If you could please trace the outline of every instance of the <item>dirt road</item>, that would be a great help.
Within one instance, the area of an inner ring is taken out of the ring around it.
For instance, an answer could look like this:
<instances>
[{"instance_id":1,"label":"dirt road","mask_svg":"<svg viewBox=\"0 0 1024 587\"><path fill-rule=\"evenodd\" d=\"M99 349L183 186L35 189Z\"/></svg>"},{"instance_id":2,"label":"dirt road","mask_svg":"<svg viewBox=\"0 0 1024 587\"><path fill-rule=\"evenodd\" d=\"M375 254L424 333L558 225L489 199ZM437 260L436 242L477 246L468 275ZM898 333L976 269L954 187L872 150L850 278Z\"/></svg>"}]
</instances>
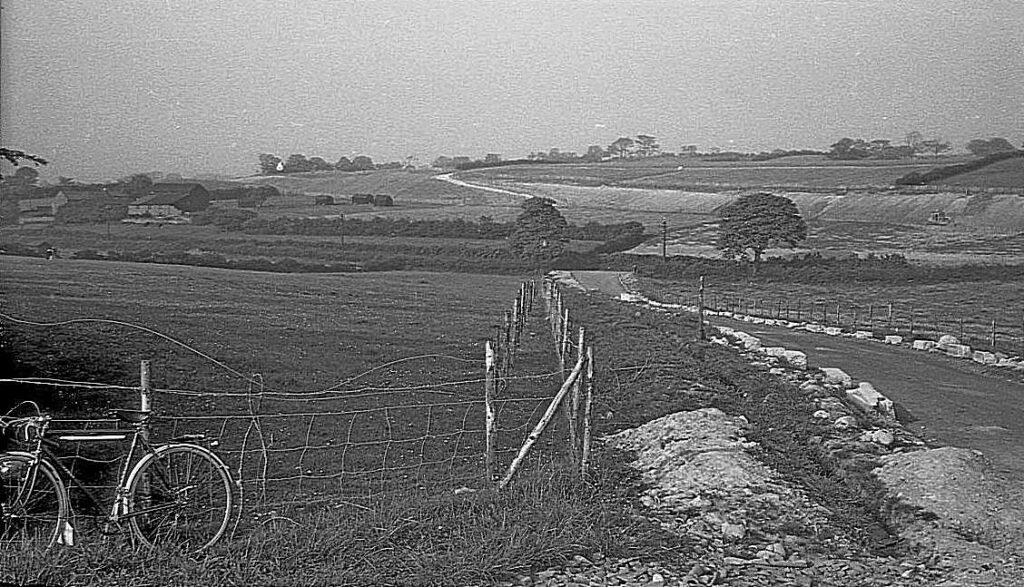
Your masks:
<instances>
[{"instance_id":1,"label":"dirt road","mask_svg":"<svg viewBox=\"0 0 1024 587\"><path fill-rule=\"evenodd\" d=\"M878 342L836 337L713 317L710 322L744 331L761 339L764 346L781 346L806 352L811 367L837 367L848 373L856 381L868 381L906 411L904 426L941 445L970 448L980 451L989 458L996 469L1014 479L1024 479L1024 388L1019 379L996 368L983 368L967 361ZM615 272L574 272L574 276L584 287L615 295L624 291Z\"/></svg>"}]
</instances>

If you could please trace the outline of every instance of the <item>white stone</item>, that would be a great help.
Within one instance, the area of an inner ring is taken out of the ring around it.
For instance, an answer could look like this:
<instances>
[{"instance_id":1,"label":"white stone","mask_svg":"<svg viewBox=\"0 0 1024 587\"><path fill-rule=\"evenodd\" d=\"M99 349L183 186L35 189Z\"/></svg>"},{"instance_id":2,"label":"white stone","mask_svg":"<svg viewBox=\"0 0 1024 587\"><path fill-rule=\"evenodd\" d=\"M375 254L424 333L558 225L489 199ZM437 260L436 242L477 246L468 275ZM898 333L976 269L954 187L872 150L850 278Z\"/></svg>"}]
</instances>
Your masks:
<instances>
[{"instance_id":1,"label":"white stone","mask_svg":"<svg viewBox=\"0 0 1024 587\"><path fill-rule=\"evenodd\" d=\"M721 525L722 536L728 540L740 540L744 538L746 534L746 530L744 526L740 524L736 524L725 522Z\"/></svg>"},{"instance_id":2,"label":"white stone","mask_svg":"<svg viewBox=\"0 0 1024 587\"><path fill-rule=\"evenodd\" d=\"M769 371L770 374L778 376L786 374L786 369L777 367L773 368L772 367Z\"/></svg>"},{"instance_id":3,"label":"white stone","mask_svg":"<svg viewBox=\"0 0 1024 587\"><path fill-rule=\"evenodd\" d=\"M826 334L832 336L837 336L842 334L842 329L838 327L828 327L824 329Z\"/></svg>"},{"instance_id":4,"label":"white stone","mask_svg":"<svg viewBox=\"0 0 1024 587\"><path fill-rule=\"evenodd\" d=\"M934 350L939 345L934 341L922 339L917 340L913 341L912 345L914 349L918 350L929 351Z\"/></svg>"},{"instance_id":5,"label":"white stone","mask_svg":"<svg viewBox=\"0 0 1024 587\"><path fill-rule=\"evenodd\" d=\"M897 345L902 344L903 340L903 336L893 335L889 335L885 337L884 341L886 344Z\"/></svg>"},{"instance_id":6,"label":"white stone","mask_svg":"<svg viewBox=\"0 0 1024 587\"><path fill-rule=\"evenodd\" d=\"M951 345L959 345L960 343L959 339L952 335L947 334L940 337L938 341L938 345L943 347Z\"/></svg>"},{"instance_id":7,"label":"white stone","mask_svg":"<svg viewBox=\"0 0 1024 587\"><path fill-rule=\"evenodd\" d=\"M632 293L623 292L619 294L619 300L630 303L639 303L645 300L643 297Z\"/></svg>"},{"instance_id":8,"label":"white stone","mask_svg":"<svg viewBox=\"0 0 1024 587\"><path fill-rule=\"evenodd\" d=\"M825 327L818 324L807 324L803 327L806 331L816 333L821 333L825 332Z\"/></svg>"},{"instance_id":9,"label":"white stone","mask_svg":"<svg viewBox=\"0 0 1024 587\"><path fill-rule=\"evenodd\" d=\"M978 351L974 351L971 359L975 362L987 365L993 365L999 363L996 357L992 352Z\"/></svg>"},{"instance_id":10,"label":"white stone","mask_svg":"<svg viewBox=\"0 0 1024 587\"><path fill-rule=\"evenodd\" d=\"M831 416L829 412L825 410L818 410L813 413L812 417L816 419L820 419L825 420L829 419Z\"/></svg>"},{"instance_id":11,"label":"white stone","mask_svg":"<svg viewBox=\"0 0 1024 587\"><path fill-rule=\"evenodd\" d=\"M807 369L807 357L805 353L795 350L786 350L782 357L792 366L799 369Z\"/></svg>"},{"instance_id":12,"label":"white stone","mask_svg":"<svg viewBox=\"0 0 1024 587\"><path fill-rule=\"evenodd\" d=\"M946 353L948 355L959 358L966 358L971 356L972 350L970 346L966 345L957 344L941 345L940 346Z\"/></svg>"},{"instance_id":13,"label":"white stone","mask_svg":"<svg viewBox=\"0 0 1024 587\"><path fill-rule=\"evenodd\" d=\"M779 357L783 357L787 350L783 347L763 347L761 350L763 353L769 356Z\"/></svg>"},{"instance_id":14,"label":"white stone","mask_svg":"<svg viewBox=\"0 0 1024 587\"><path fill-rule=\"evenodd\" d=\"M852 378L841 369L835 368L824 367L820 369L824 374L826 383L841 385L848 387L852 386Z\"/></svg>"},{"instance_id":15,"label":"white stone","mask_svg":"<svg viewBox=\"0 0 1024 587\"><path fill-rule=\"evenodd\" d=\"M858 387L847 391L847 398L864 411L875 411L878 405L879 400L886 399L868 382L861 382Z\"/></svg>"},{"instance_id":16,"label":"white stone","mask_svg":"<svg viewBox=\"0 0 1024 587\"><path fill-rule=\"evenodd\" d=\"M890 430L876 430L871 433L870 438L871 442L885 446L891 446L895 441L895 436Z\"/></svg>"},{"instance_id":17,"label":"white stone","mask_svg":"<svg viewBox=\"0 0 1024 587\"><path fill-rule=\"evenodd\" d=\"M857 424L856 418L852 416L842 416L835 421L833 425L837 430L844 430L854 428L856 428Z\"/></svg>"},{"instance_id":18,"label":"white stone","mask_svg":"<svg viewBox=\"0 0 1024 587\"><path fill-rule=\"evenodd\" d=\"M873 338L873 333L868 331L857 331L853 333L853 337L855 338L864 340Z\"/></svg>"}]
</instances>

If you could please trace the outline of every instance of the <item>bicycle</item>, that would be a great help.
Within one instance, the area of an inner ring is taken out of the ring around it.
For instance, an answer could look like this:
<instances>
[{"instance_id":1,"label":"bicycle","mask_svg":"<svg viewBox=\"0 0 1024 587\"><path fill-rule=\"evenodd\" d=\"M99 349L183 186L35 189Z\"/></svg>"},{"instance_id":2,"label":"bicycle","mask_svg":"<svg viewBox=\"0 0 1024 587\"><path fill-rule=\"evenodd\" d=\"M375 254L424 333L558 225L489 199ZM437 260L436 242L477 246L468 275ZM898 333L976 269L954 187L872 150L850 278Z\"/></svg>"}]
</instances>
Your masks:
<instances>
[{"instance_id":1,"label":"bicycle","mask_svg":"<svg viewBox=\"0 0 1024 587\"><path fill-rule=\"evenodd\" d=\"M126 429L49 432L51 417L39 413L36 406L36 415L25 417L0 416L0 434L27 449L0 452L0 548L19 544L42 543L49 547L58 544L74 546L74 531L71 525L72 508L68 490L61 477L69 479L100 512L107 508L55 455L51 448L67 442L129 442L127 454L119 469L109 514L101 515L105 533L127 521L132 536L144 547L171 546L195 553L207 549L221 539L229 525L233 508L233 483L227 466L207 445L214 445L200 434L178 436L163 444L150 444L144 431L151 413L137 410L115 410L110 414L130 426Z\"/></svg>"}]
</instances>

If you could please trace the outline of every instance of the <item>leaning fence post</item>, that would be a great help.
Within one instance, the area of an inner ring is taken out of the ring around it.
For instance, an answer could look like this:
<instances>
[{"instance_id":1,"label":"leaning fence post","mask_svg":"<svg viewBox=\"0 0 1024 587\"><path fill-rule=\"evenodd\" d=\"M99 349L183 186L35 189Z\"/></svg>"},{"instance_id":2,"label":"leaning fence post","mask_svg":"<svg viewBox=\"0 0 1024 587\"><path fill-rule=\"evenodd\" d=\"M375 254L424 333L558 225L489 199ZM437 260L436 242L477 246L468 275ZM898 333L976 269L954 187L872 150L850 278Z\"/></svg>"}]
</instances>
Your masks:
<instances>
[{"instance_id":1,"label":"leaning fence post","mask_svg":"<svg viewBox=\"0 0 1024 587\"><path fill-rule=\"evenodd\" d=\"M503 489L511 480L532 447L537 441L554 415L555 411L560 407L566 395L582 371L582 361L578 361L569 376L563 383L560 389L537 424L531 432L511 463L506 473L499 483L498 490Z\"/></svg>"},{"instance_id":2,"label":"leaning fence post","mask_svg":"<svg viewBox=\"0 0 1024 587\"><path fill-rule=\"evenodd\" d=\"M994 317L991 322L991 351L995 353L996 341L996 321Z\"/></svg>"},{"instance_id":3,"label":"leaning fence post","mask_svg":"<svg viewBox=\"0 0 1024 587\"><path fill-rule=\"evenodd\" d=\"M151 412L151 385L150 360L142 360L140 363L140 411L147 415ZM149 441L149 429L148 418L144 418L140 431L140 435L144 441Z\"/></svg>"},{"instance_id":4,"label":"leaning fence post","mask_svg":"<svg viewBox=\"0 0 1024 587\"><path fill-rule=\"evenodd\" d=\"M485 344L485 462L487 478L489 482L495 479L494 471L495 457L494 439L495 417L494 403L495 387L495 359L493 345L489 339Z\"/></svg>"}]
</instances>

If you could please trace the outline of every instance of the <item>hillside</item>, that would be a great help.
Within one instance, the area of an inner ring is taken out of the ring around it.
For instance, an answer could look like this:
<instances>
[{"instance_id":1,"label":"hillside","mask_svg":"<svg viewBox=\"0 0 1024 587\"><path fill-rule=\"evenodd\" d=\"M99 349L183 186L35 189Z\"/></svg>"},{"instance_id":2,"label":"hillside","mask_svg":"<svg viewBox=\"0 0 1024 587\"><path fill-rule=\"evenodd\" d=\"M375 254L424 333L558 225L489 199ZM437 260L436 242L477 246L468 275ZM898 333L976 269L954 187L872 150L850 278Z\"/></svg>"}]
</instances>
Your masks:
<instances>
[{"instance_id":1,"label":"hillside","mask_svg":"<svg viewBox=\"0 0 1024 587\"><path fill-rule=\"evenodd\" d=\"M1018 157L997 162L978 170L957 175L939 182L943 185L952 187L1009 188L1024 189L1024 158Z\"/></svg>"}]
</instances>

